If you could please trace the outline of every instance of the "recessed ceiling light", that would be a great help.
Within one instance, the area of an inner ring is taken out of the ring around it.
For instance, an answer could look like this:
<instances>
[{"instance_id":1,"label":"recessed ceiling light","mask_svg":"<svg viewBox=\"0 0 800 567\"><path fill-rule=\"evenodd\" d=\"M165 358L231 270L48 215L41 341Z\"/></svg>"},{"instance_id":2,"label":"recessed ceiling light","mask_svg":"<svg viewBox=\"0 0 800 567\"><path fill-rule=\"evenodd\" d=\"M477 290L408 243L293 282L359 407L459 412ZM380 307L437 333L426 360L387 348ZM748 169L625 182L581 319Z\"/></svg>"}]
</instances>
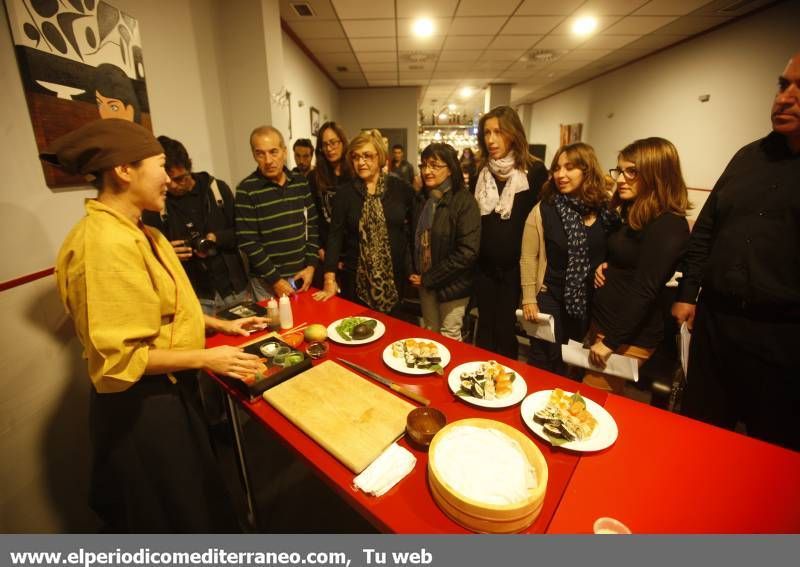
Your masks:
<instances>
[{"instance_id":1,"label":"recessed ceiling light","mask_svg":"<svg viewBox=\"0 0 800 567\"><path fill-rule=\"evenodd\" d=\"M468 98L472 96L474 91L471 87L468 86L464 86L460 91L460 96L463 98Z\"/></svg>"},{"instance_id":2,"label":"recessed ceiling light","mask_svg":"<svg viewBox=\"0 0 800 567\"><path fill-rule=\"evenodd\" d=\"M572 29L573 33L580 36L585 36L591 34L596 28L598 23L596 18L592 16L585 16L577 19L573 22Z\"/></svg>"},{"instance_id":3,"label":"recessed ceiling light","mask_svg":"<svg viewBox=\"0 0 800 567\"><path fill-rule=\"evenodd\" d=\"M432 20L428 18L419 18L413 22L412 27L413 34L419 37L429 37L433 34L434 30L434 25Z\"/></svg>"}]
</instances>

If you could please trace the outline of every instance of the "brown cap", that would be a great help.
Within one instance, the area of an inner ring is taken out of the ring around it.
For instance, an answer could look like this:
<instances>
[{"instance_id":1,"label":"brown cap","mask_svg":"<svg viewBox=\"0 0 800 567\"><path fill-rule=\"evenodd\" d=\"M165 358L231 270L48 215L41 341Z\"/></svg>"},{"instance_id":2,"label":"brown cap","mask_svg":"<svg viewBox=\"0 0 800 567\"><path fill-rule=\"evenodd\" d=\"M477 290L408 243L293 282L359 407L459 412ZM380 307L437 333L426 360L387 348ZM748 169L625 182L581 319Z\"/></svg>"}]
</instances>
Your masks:
<instances>
[{"instance_id":1,"label":"brown cap","mask_svg":"<svg viewBox=\"0 0 800 567\"><path fill-rule=\"evenodd\" d=\"M40 153L41 159L59 167L70 173L84 175L101 171L164 153L162 146L149 130L135 123L122 119L110 118L95 120L59 138L52 143L49 152Z\"/></svg>"}]
</instances>

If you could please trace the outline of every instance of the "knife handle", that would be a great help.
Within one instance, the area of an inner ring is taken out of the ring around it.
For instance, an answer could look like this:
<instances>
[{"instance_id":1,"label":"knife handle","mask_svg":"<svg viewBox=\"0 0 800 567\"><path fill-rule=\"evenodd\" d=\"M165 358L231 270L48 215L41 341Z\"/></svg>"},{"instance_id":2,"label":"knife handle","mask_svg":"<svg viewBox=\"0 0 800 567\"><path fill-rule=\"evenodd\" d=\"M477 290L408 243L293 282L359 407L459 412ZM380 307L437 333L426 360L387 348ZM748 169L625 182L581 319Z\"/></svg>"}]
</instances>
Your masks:
<instances>
[{"instance_id":1,"label":"knife handle","mask_svg":"<svg viewBox=\"0 0 800 567\"><path fill-rule=\"evenodd\" d=\"M429 406L431 401L420 394L394 383L390 385L391 389L411 399L412 399L425 406Z\"/></svg>"}]
</instances>

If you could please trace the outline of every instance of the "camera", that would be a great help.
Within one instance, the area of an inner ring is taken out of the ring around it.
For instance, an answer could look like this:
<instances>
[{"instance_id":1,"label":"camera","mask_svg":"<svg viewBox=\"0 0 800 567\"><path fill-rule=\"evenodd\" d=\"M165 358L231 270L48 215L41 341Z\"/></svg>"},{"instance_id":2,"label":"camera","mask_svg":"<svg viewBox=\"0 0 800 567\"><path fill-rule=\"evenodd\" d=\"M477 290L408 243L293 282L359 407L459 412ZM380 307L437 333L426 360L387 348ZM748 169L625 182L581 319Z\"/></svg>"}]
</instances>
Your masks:
<instances>
[{"instance_id":1,"label":"camera","mask_svg":"<svg viewBox=\"0 0 800 567\"><path fill-rule=\"evenodd\" d=\"M185 224L188 235L186 242L199 257L206 257L215 256L217 253L217 244L215 241L207 239L197 230L192 222L188 222Z\"/></svg>"}]
</instances>

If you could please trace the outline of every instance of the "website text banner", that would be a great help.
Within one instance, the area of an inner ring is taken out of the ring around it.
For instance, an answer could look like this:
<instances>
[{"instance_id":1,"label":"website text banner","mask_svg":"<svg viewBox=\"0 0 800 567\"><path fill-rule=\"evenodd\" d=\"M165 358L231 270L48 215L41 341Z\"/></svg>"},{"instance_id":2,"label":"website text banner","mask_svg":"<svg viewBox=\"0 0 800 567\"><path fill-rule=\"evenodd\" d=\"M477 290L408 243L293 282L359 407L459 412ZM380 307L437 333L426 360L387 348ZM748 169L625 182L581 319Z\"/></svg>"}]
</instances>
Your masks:
<instances>
[{"instance_id":1,"label":"website text banner","mask_svg":"<svg viewBox=\"0 0 800 567\"><path fill-rule=\"evenodd\" d=\"M297 566L318 567L502 567L585 566L612 565L618 567L646 565L650 567L688 565L761 566L768 557L770 564L794 564L800 550L800 536L529 536L490 536L486 535L446 536L339 535L0 535L0 567L99 567L114 566L293 567Z\"/></svg>"}]
</instances>

